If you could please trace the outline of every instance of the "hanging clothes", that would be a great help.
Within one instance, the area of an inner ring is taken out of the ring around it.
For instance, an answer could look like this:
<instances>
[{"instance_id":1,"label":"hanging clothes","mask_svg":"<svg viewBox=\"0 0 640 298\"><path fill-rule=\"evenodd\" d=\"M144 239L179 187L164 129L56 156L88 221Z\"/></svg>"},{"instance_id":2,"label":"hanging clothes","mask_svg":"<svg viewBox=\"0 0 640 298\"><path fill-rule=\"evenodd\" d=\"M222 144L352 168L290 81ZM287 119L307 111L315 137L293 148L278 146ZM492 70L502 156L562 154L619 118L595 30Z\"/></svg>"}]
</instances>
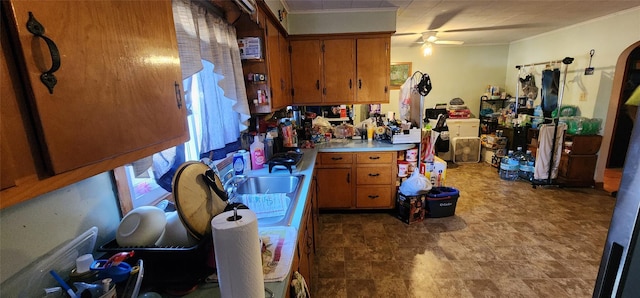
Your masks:
<instances>
[{"instance_id":1,"label":"hanging clothes","mask_svg":"<svg viewBox=\"0 0 640 298\"><path fill-rule=\"evenodd\" d=\"M539 180L549 179L549 172L552 150L555 125L553 124L544 124L539 127L538 148L536 154L536 158L534 172L534 179ZM562 150L564 135L564 133L567 127L566 123L559 123L558 126L557 131L555 148L553 158L553 169L551 173L551 179L556 179Z\"/></svg>"},{"instance_id":2,"label":"hanging clothes","mask_svg":"<svg viewBox=\"0 0 640 298\"><path fill-rule=\"evenodd\" d=\"M541 104L544 112L550 113L554 110L558 108L558 97L559 91L560 73L560 69L547 69L542 72L542 102Z\"/></svg>"},{"instance_id":3,"label":"hanging clothes","mask_svg":"<svg viewBox=\"0 0 640 298\"><path fill-rule=\"evenodd\" d=\"M402 122L402 120L410 121L411 92L413 88L414 84L412 77L409 77L402 85L400 88L399 99L399 118Z\"/></svg>"}]
</instances>

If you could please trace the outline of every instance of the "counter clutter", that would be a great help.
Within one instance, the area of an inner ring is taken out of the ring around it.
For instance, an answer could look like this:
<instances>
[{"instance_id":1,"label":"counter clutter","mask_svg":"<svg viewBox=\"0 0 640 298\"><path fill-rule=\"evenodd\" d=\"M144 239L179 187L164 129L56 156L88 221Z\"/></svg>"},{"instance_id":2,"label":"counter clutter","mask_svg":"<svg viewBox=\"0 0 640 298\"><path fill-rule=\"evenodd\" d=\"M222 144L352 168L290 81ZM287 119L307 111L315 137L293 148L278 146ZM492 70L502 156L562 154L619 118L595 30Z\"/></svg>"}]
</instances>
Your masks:
<instances>
[{"instance_id":1,"label":"counter clutter","mask_svg":"<svg viewBox=\"0 0 640 298\"><path fill-rule=\"evenodd\" d=\"M226 235L219 239L216 233L225 229L216 224L217 218L210 222L209 226L213 239L225 244L214 247L216 256L226 255L223 260L232 260L234 256L241 259L231 264L218 264L218 268L251 268L263 275L258 279L266 281L259 286L267 297L271 291L274 297L285 297L289 287L289 282L295 272L311 265L305 262L313 260L298 260L295 253L296 247L301 248L299 242L303 241L305 247L310 247L313 251L313 242L306 242L311 235L310 206L315 192L311 192L316 159L319 152L361 152L402 151L413 148L415 144L404 144L394 145L387 142L352 140L319 144L313 149L302 149L302 160L291 170L274 170L270 173L267 167L249 172L246 177L300 177L300 183L286 215L289 219L282 223L268 223L257 217L251 234L256 234L255 241L263 241L261 246L251 248L258 251L258 264L262 264L261 259L267 256L267 267L237 266L238 262L242 263L244 257L237 253L247 247L245 241L233 243L233 239L239 240L235 232L233 237ZM80 236L57 252L52 252L47 259L39 260L5 284L6 289L15 288L18 297L36 297L46 288L57 287L58 284L48 272L54 269L64 281L70 282L71 273L78 266L85 266L75 263L76 258L94 252L97 230L93 228ZM208 273L204 268L212 264L207 252L214 249L204 244L210 236L205 236L192 247L178 247L163 252L155 245L134 248L135 254L121 264L130 264L133 273L139 259L144 260L144 278L140 290L141 294L151 291L165 293L152 287L154 278L183 277L185 262L197 262L203 270L188 266L189 270L201 274ZM225 285L216 283L215 271L207 274L208 280L200 279L196 287L192 287L177 296L192 297L224 297ZM102 245L98 251L106 256L112 256L120 251L115 239L110 242ZM135 278L126 278L117 283L117 293L122 295L127 284L135 283ZM222 274L240 283L239 277L247 273L227 271ZM219 215L224 219L224 223L228 224L229 211ZM244 210L238 210L238 214L247 220L247 215ZM223 246L227 246L227 252L220 251ZM106 259L98 254L95 259ZM173 267L172 260L180 263ZM43 272L47 274L38 275L33 272ZM19 285L28 286L20 290ZM176 213L166 213L171 216Z\"/></svg>"}]
</instances>

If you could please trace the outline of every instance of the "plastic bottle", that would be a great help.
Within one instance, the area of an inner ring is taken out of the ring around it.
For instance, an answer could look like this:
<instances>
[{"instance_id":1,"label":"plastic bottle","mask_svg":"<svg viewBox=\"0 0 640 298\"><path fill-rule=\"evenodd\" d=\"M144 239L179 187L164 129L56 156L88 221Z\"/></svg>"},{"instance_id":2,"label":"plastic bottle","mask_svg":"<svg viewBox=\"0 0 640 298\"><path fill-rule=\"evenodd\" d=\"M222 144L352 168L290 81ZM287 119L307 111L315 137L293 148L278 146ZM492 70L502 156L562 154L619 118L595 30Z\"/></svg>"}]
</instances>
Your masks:
<instances>
[{"instance_id":1,"label":"plastic bottle","mask_svg":"<svg viewBox=\"0 0 640 298\"><path fill-rule=\"evenodd\" d=\"M526 180L531 181L533 180L535 165L535 157L533 157L531 150L527 150L525 154L526 155L523 155L520 161L519 172L519 177Z\"/></svg>"},{"instance_id":2,"label":"plastic bottle","mask_svg":"<svg viewBox=\"0 0 640 298\"><path fill-rule=\"evenodd\" d=\"M515 158L518 162L518 167L520 163L520 161L525 154L526 153L522 151L522 147L520 146L518 146L516 150L515 150L513 154L513 158Z\"/></svg>"},{"instance_id":3,"label":"plastic bottle","mask_svg":"<svg viewBox=\"0 0 640 298\"><path fill-rule=\"evenodd\" d=\"M518 171L519 163L513 156L513 150L509 150L507 155L503 157L501 161L499 174L501 179L506 180L512 181L518 179Z\"/></svg>"},{"instance_id":4,"label":"plastic bottle","mask_svg":"<svg viewBox=\"0 0 640 298\"><path fill-rule=\"evenodd\" d=\"M264 147L264 143L260 142L260 137L261 136L257 135L254 137L254 141L250 146L251 160L252 170L262 169L265 162Z\"/></svg>"}]
</instances>

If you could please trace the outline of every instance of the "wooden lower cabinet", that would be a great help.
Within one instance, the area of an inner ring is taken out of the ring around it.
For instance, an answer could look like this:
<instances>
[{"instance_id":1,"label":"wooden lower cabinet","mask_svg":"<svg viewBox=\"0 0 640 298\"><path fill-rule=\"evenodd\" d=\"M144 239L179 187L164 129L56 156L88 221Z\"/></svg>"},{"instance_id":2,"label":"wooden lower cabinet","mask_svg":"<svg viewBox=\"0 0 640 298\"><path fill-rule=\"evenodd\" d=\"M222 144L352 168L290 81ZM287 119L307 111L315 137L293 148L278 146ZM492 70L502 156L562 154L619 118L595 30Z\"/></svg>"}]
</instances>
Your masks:
<instances>
[{"instance_id":1,"label":"wooden lower cabinet","mask_svg":"<svg viewBox=\"0 0 640 298\"><path fill-rule=\"evenodd\" d=\"M330 168L326 169L318 169L317 172L318 189L317 191L319 208L349 208L352 204L352 185L351 180L352 172L351 168Z\"/></svg>"},{"instance_id":2,"label":"wooden lower cabinet","mask_svg":"<svg viewBox=\"0 0 640 298\"><path fill-rule=\"evenodd\" d=\"M315 187L316 185L315 178L316 174L313 174L311 185L307 198L307 202L300 226L298 232L298 240L293 259L291 269L291 279L293 279L293 273L297 271L303 276L312 294L313 292L312 288L314 285L313 275L314 269L315 249L317 221L317 207ZM291 291L292 289L290 284L286 292L286 297L295 297Z\"/></svg>"},{"instance_id":3,"label":"wooden lower cabinet","mask_svg":"<svg viewBox=\"0 0 640 298\"><path fill-rule=\"evenodd\" d=\"M374 152L320 153L317 162L317 198L319 208L326 209L388 209L393 208L395 195L395 178L397 174L396 164L397 152L392 151L388 152Z\"/></svg>"}]
</instances>

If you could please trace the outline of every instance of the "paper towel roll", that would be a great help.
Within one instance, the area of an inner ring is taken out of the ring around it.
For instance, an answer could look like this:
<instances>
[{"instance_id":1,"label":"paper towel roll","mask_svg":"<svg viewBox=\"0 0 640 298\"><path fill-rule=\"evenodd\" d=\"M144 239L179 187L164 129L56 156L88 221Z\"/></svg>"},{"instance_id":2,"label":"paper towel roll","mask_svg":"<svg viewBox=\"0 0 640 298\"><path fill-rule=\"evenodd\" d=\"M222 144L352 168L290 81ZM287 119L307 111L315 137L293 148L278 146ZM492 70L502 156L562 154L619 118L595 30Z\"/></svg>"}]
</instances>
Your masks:
<instances>
[{"instance_id":1,"label":"paper towel roll","mask_svg":"<svg viewBox=\"0 0 640 298\"><path fill-rule=\"evenodd\" d=\"M247 209L239 209L236 213L243 218L230 222L228 218L233 217L234 211L224 212L214 217L211 222L216 264L221 297L234 297L261 298L265 297L261 250L259 239L257 220L255 213Z\"/></svg>"}]
</instances>

